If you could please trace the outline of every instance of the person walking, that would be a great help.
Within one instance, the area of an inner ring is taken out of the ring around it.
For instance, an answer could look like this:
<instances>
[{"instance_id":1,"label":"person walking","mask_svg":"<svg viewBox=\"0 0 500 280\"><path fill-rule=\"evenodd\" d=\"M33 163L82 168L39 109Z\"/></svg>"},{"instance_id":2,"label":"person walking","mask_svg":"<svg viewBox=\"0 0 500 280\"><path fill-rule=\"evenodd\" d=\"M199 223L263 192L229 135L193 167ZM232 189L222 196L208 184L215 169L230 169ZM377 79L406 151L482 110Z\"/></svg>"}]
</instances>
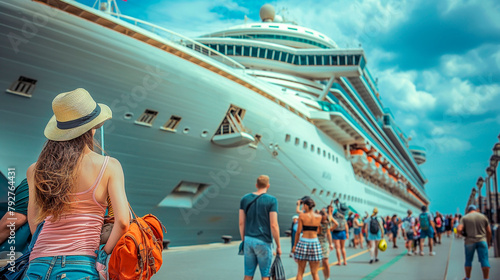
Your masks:
<instances>
[{"instance_id":1,"label":"person walking","mask_svg":"<svg viewBox=\"0 0 500 280\"><path fill-rule=\"evenodd\" d=\"M434 220L436 228L436 242L437 244L441 244L441 240L443 229L443 224L444 224L443 220L443 216L438 212L436 212L436 216Z\"/></svg>"},{"instance_id":2,"label":"person walking","mask_svg":"<svg viewBox=\"0 0 500 280\"><path fill-rule=\"evenodd\" d=\"M433 250L433 238L436 231L436 229L433 217L431 213L427 212L427 206L423 205L421 208L422 212L419 216L420 228L421 232L420 233L420 255L423 256L424 254L423 248L425 240L425 238L428 238L429 249L429 253L432 257L436 254Z\"/></svg>"},{"instance_id":3,"label":"person walking","mask_svg":"<svg viewBox=\"0 0 500 280\"><path fill-rule=\"evenodd\" d=\"M333 216L334 219L338 225L337 227L333 229L332 234L332 238L334 242L337 258L338 262L337 265L342 265L341 259L341 255L343 259L343 265L347 265L345 245L346 240L349 240L349 228L345 216L341 213L343 213L347 210L347 206L343 203L341 203L340 208Z\"/></svg>"},{"instance_id":4,"label":"person walking","mask_svg":"<svg viewBox=\"0 0 500 280\"><path fill-rule=\"evenodd\" d=\"M360 215L356 213L353 221L354 233L354 249L359 243L360 248L363 249L363 243L362 228L364 224L363 223L359 216Z\"/></svg>"},{"instance_id":5,"label":"person walking","mask_svg":"<svg viewBox=\"0 0 500 280\"><path fill-rule=\"evenodd\" d=\"M415 219L412 215L412 211L408 209L407 214L409 215L403 219L402 224L402 229L405 242L405 247L407 248L408 252L408 256L412 256L413 255L412 250L413 252L413 243L414 235L416 235L415 224Z\"/></svg>"},{"instance_id":6,"label":"person walking","mask_svg":"<svg viewBox=\"0 0 500 280\"><path fill-rule=\"evenodd\" d=\"M378 246L380 241L384 236L384 225L383 227L384 222L383 218L379 218L377 214L378 214L378 209L375 207L371 216L364 221L365 227L367 234L367 239L369 242L370 256L371 258L369 263L372 264L374 261L377 262L379 261L378 256Z\"/></svg>"},{"instance_id":7,"label":"person walking","mask_svg":"<svg viewBox=\"0 0 500 280\"><path fill-rule=\"evenodd\" d=\"M293 248L295 239L295 235L297 230L298 224L298 220L299 216L298 215L294 215L292 218L291 235L291 247L289 248ZM290 257L293 257L293 254L290 250Z\"/></svg>"},{"instance_id":8,"label":"person walking","mask_svg":"<svg viewBox=\"0 0 500 280\"><path fill-rule=\"evenodd\" d=\"M299 215L299 220L298 227L295 238L295 246L291 249L298 264L298 270L296 278L298 280L302 280L307 262L309 262L311 274L314 280L319 280L318 272L320 263L322 259L322 252L321 245L318 238L318 232L321 225L322 217L314 212L315 202L310 198L303 199L303 205L304 213Z\"/></svg>"},{"instance_id":9,"label":"person walking","mask_svg":"<svg viewBox=\"0 0 500 280\"><path fill-rule=\"evenodd\" d=\"M331 250L333 250L333 244L332 237L330 233L331 231L332 223L328 219L327 211L323 210L319 212L322 218L320 231L318 234L318 238L321 245L322 253L322 262L324 278L326 280L330 280L330 276L329 255ZM333 227L337 227L334 224Z\"/></svg>"},{"instance_id":10,"label":"person walking","mask_svg":"<svg viewBox=\"0 0 500 280\"><path fill-rule=\"evenodd\" d=\"M45 127L44 135L48 138L37 160L27 169L27 179L29 187L28 221L32 234L43 220L44 223L30 256L29 266L24 279L54 279L63 275L69 279L99 279L99 274L103 275L104 270L97 271L96 266L104 267L106 257L110 254L118 241L128 229L130 221L129 208L124 186L124 176L122 168L118 160L94 152L94 147L98 145L94 140L95 131L113 116L109 106L96 103L85 89L80 88L75 90L57 95L52 102L53 116ZM114 225L107 242L103 248L99 250L100 235L109 196L114 213Z\"/></svg>"},{"instance_id":11,"label":"person walking","mask_svg":"<svg viewBox=\"0 0 500 280\"><path fill-rule=\"evenodd\" d=\"M398 218L397 215L393 215L390 222L390 227L392 235L393 247L394 248L398 248L397 243L396 245L398 235L399 227L399 225L400 223Z\"/></svg>"},{"instance_id":12,"label":"person walking","mask_svg":"<svg viewBox=\"0 0 500 280\"><path fill-rule=\"evenodd\" d=\"M272 239L276 244L276 255L282 255L279 236L278 211L278 201L274 196L267 194L270 186L269 177L266 175L261 175L257 178L256 185L257 190L242 197L240 202L239 217L239 229L244 251L244 279L249 280L253 279L257 266L259 266L262 280L270 280L270 270L273 256L272 249Z\"/></svg>"},{"instance_id":13,"label":"person walking","mask_svg":"<svg viewBox=\"0 0 500 280\"><path fill-rule=\"evenodd\" d=\"M491 245L492 232L487 217L483 214L477 211L476 205L471 205L467 208L468 212L461 220L457 228L459 232L465 231L465 236L464 244L465 250L465 276L464 280L469 280L471 273L473 256L475 251L477 251L479 261L481 265L484 279L489 279L489 274L490 266L488 258L488 250Z\"/></svg>"}]
</instances>

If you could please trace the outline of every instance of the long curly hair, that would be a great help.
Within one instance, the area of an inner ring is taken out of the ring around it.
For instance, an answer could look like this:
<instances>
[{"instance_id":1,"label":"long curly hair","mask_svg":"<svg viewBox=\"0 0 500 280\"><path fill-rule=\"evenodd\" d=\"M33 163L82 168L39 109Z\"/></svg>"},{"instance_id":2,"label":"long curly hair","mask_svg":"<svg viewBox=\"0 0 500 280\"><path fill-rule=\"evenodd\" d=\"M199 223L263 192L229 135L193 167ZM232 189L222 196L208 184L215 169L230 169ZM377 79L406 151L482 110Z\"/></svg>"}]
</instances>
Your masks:
<instances>
[{"instance_id":1,"label":"long curly hair","mask_svg":"<svg viewBox=\"0 0 500 280\"><path fill-rule=\"evenodd\" d=\"M37 222L43 221L47 216L50 221L57 221L70 210L71 206L70 193L73 192L78 175L79 164L81 161L85 147L89 147L93 151L95 146L99 147L98 143L94 140L91 129L82 135L74 139L66 141L57 141L47 140L43 148L35 165L34 177L35 191L35 202L38 206L39 210L36 217Z\"/></svg>"}]
</instances>

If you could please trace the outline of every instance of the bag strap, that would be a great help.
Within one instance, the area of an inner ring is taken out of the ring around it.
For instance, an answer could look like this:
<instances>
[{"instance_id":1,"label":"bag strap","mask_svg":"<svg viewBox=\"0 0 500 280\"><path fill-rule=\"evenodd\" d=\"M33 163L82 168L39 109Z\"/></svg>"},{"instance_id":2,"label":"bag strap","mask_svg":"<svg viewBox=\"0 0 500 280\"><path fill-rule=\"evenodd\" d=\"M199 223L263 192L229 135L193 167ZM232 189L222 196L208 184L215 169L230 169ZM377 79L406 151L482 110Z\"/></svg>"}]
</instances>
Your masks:
<instances>
[{"instance_id":1,"label":"bag strap","mask_svg":"<svg viewBox=\"0 0 500 280\"><path fill-rule=\"evenodd\" d=\"M245 210L245 215L246 215L250 207L253 203L257 201L257 199L258 199L263 195L265 194L261 194L259 195L250 202L247 206Z\"/></svg>"}]
</instances>

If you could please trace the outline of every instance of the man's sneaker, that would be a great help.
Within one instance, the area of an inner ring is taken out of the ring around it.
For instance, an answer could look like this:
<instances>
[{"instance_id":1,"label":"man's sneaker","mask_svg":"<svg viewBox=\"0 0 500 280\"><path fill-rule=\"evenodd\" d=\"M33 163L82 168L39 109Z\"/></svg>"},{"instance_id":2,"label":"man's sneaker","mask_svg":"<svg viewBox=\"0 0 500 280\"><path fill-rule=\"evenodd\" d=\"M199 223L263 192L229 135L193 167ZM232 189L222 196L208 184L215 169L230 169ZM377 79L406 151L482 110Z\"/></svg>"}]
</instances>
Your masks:
<instances>
[{"instance_id":1,"label":"man's sneaker","mask_svg":"<svg viewBox=\"0 0 500 280\"><path fill-rule=\"evenodd\" d=\"M407 254L409 256L413 256L413 253L409 251Z\"/></svg>"},{"instance_id":2,"label":"man's sneaker","mask_svg":"<svg viewBox=\"0 0 500 280\"><path fill-rule=\"evenodd\" d=\"M422 250L420 253L421 256L424 256L425 254Z\"/></svg>"},{"instance_id":3,"label":"man's sneaker","mask_svg":"<svg viewBox=\"0 0 500 280\"><path fill-rule=\"evenodd\" d=\"M372 259L368 262L371 264L375 261Z\"/></svg>"},{"instance_id":4,"label":"man's sneaker","mask_svg":"<svg viewBox=\"0 0 500 280\"><path fill-rule=\"evenodd\" d=\"M434 252L435 251L431 252L430 253L431 256L435 256L437 254Z\"/></svg>"}]
</instances>

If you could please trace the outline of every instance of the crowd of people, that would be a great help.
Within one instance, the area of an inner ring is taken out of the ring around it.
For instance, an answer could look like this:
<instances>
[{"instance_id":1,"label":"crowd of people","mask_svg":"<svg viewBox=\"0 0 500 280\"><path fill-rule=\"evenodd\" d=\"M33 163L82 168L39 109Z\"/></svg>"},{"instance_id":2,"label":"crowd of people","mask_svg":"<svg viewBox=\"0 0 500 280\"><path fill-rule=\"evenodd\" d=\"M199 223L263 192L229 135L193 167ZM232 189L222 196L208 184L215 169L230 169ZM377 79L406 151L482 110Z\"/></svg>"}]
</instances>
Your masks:
<instances>
[{"instance_id":1,"label":"crowd of people","mask_svg":"<svg viewBox=\"0 0 500 280\"><path fill-rule=\"evenodd\" d=\"M348 206L337 199L334 203L323 208L317 208L313 198L306 196L297 201L296 208L297 215L292 216L291 235L291 249L290 256L297 262L298 268L296 279L301 280L307 265L314 280L319 280L319 271L322 266L324 280L330 280L330 271L329 256L331 251L335 251L337 266L346 266L347 262L345 245L363 249L365 244L370 253L369 265L379 261L378 254L380 249L385 250L387 246L386 239L392 243L392 248L398 249L397 239L403 237L408 256L420 255L425 257L424 244L427 239L430 256L435 256L434 246L441 244L443 236L459 238L465 237L465 246L466 258L465 271L466 275L465 280L469 280L473 253L477 250L484 275L484 279L488 279L489 265L487 258L488 248L491 237L491 230L485 216L477 212L474 206L468 208L468 213L463 219L461 215L444 215L438 212L433 215L425 205L421 207L421 211L418 215L414 215L411 209L404 218L396 215L380 217L378 209L374 208L371 214L365 212L364 217L350 211ZM277 214L277 200L270 195L261 201L260 208L250 213L247 209L251 203L267 192L269 185L269 176L260 176L257 182L257 191L242 198L240 208L240 233L245 245L245 275L245 280L252 279L258 263L263 279L269 279L269 271L272 259L271 236L267 236L265 255L254 245L247 245L247 240L251 240L250 244L254 244L253 238L258 238L263 235L262 224L255 224L251 227L259 228L259 233L249 233L253 230L245 230L245 224L249 225L266 217L270 217L269 222L263 223L268 227L278 227L277 222L274 218ZM276 254L281 255L281 247L279 241L279 236L274 235L275 228L272 235L277 245Z\"/></svg>"}]
</instances>

